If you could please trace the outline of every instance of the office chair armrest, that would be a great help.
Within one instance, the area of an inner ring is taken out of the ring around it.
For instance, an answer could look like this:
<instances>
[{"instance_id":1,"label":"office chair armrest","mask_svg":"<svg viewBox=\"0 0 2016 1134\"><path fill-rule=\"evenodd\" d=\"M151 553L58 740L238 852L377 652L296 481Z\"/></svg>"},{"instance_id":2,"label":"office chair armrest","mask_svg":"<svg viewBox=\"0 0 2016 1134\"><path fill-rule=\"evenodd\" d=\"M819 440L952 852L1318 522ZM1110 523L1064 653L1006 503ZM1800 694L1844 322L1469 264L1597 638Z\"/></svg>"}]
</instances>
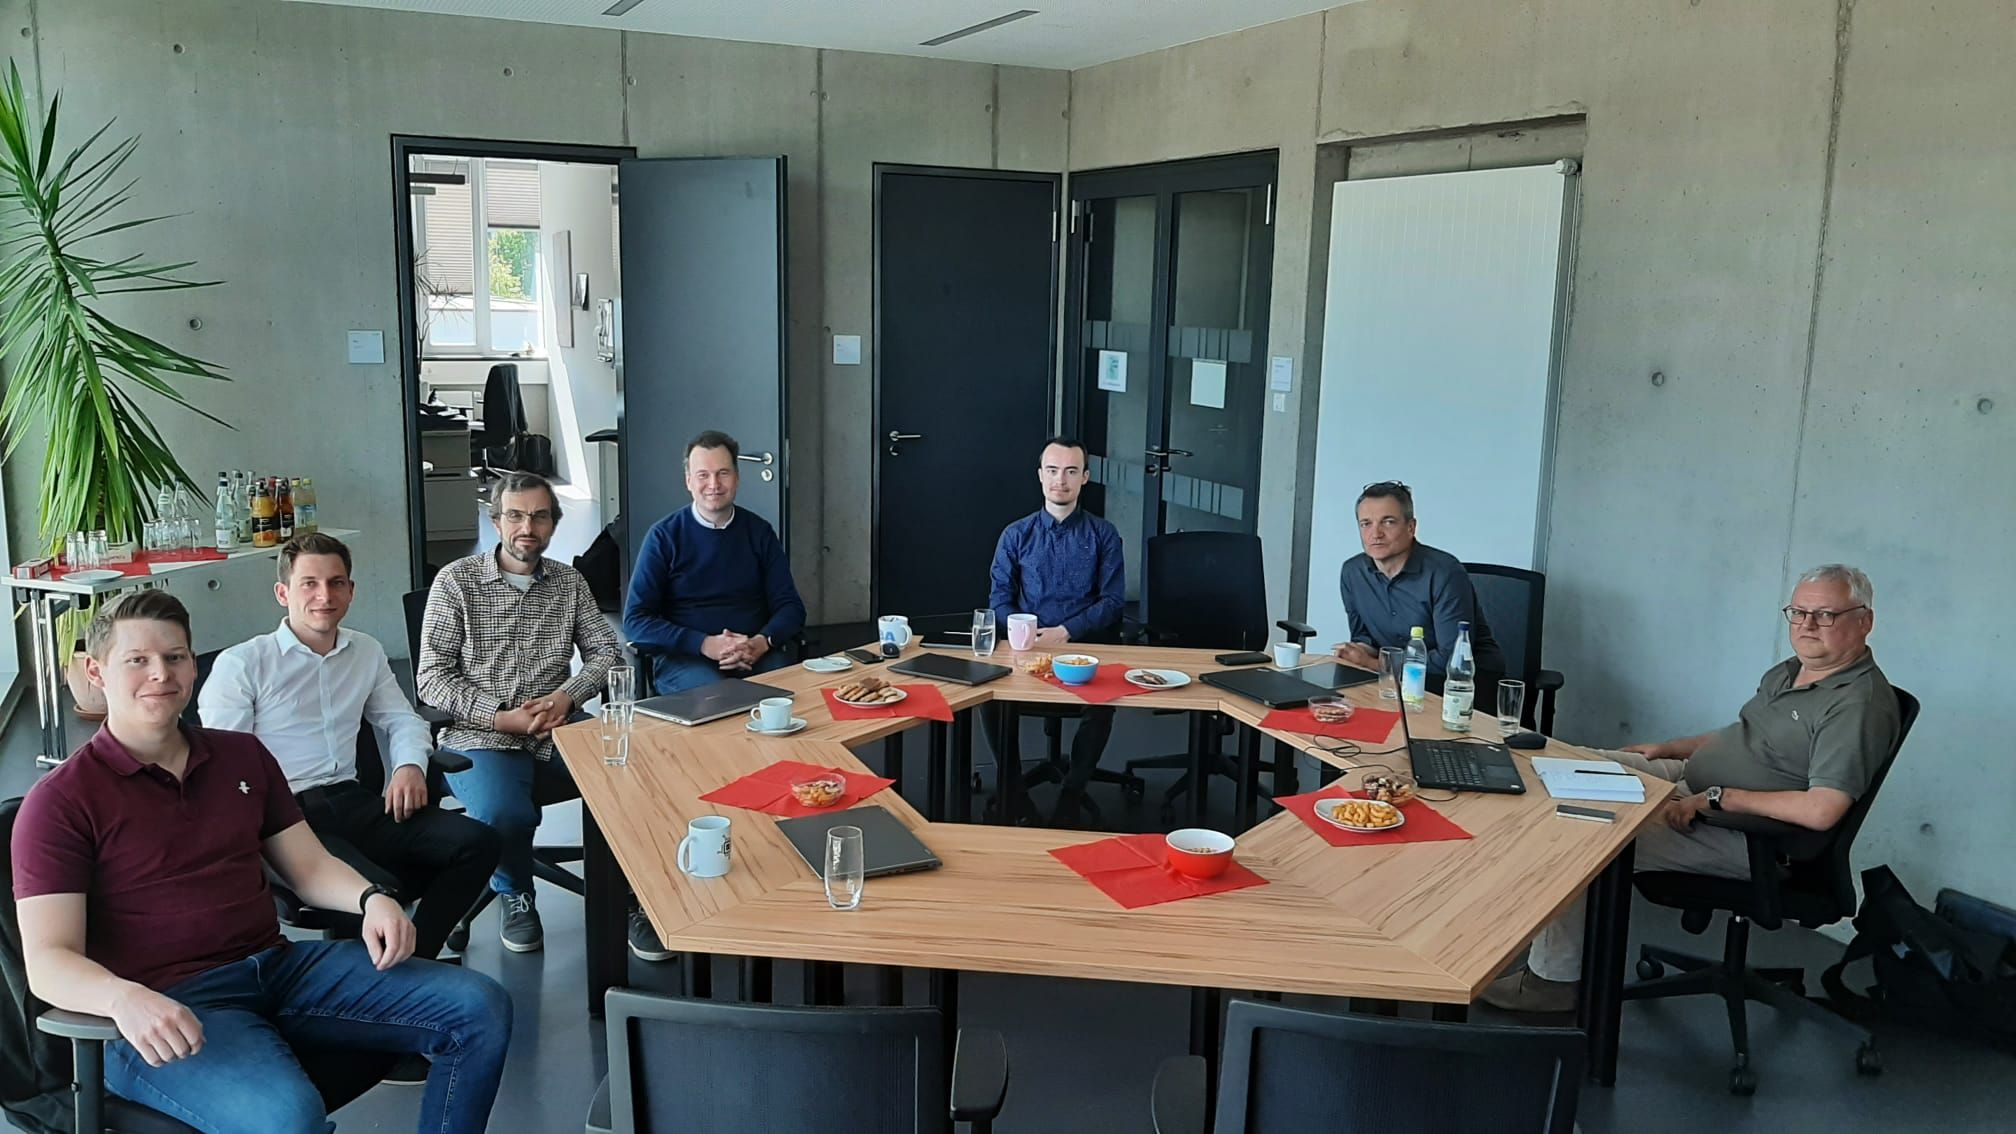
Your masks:
<instances>
[{"instance_id":1,"label":"office chair armrest","mask_svg":"<svg viewBox=\"0 0 2016 1134\"><path fill-rule=\"evenodd\" d=\"M473 765L473 761L467 756L459 752L443 749L435 749L430 752L430 770L446 774L458 773L469 770Z\"/></svg>"},{"instance_id":2,"label":"office chair armrest","mask_svg":"<svg viewBox=\"0 0 2016 1134\"><path fill-rule=\"evenodd\" d=\"M362 916L358 912L329 910L306 903L295 891L269 872L268 881L275 903L277 916L283 924L303 930L333 932L343 935L354 935L361 932Z\"/></svg>"},{"instance_id":3,"label":"office chair armrest","mask_svg":"<svg viewBox=\"0 0 2016 1134\"><path fill-rule=\"evenodd\" d=\"M108 1017L52 1008L43 1012L36 1020L36 1026L39 1031L62 1038L92 1042L110 1042L121 1038L116 1026Z\"/></svg>"},{"instance_id":4,"label":"office chair armrest","mask_svg":"<svg viewBox=\"0 0 2016 1134\"><path fill-rule=\"evenodd\" d=\"M1561 690L1565 683L1565 676L1559 671L1547 669L1540 669L1537 674L1534 683L1537 690L1550 693Z\"/></svg>"},{"instance_id":5,"label":"office chair armrest","mask_svg":"<svg viewBox=\"0 0 2016 1134\"><path fill-rule=\"evenodd\" d=\"M1181 1056L1165 1060L1159 1066L1153 1083L1151 1111L1154 1134L1206 1134L1211 1116L1207 1113L1209 1069L1205 1060L1197 1056Z\"/></svg>"},{"instance_id":6,"label":"office chair armrest","mask_svg":"<svg viewBox=\"0 0 2016 1134\"><path fill-rule=\"evenodd\" d=\"M449 711L426 705L419 705L416 709L418 715L427 723L431 730L436 732L453 724L456 719L455 715Z\"/></svg>"},{"instance_id":7,"label":"office chair armrest","mask_svg":"<svg viewBox=\"0 0 2016 1134\"><path fill-rule=\"evenodd\" d=\"M1814 857L1826 849L1832 838L1832 831L1817 831L1795 824L1760 816L1704 810L1698 818L1707 826L1741 831L1749 838L1753 848L1753 861L1759 848L1769 852L1768 862L1776 863L1779 859L1804 860Z\"/></svg>"},{"instance_id":8,"label":"office chair armrest","mask_svg":"<svg viewBox=\"0 0 2016 1134\"><path fill-rule=\"evenodd\" d=\"M1301 644L1316 633L1316 628L1302 621L1285 618L1277 621L1275 625L1287 634L1290 640L1297 644Z\"/></svg>"},{"instance_id":9,"label":"office chair armrest","mask_svg":"<svg viewBox=\"0 0 2016 1134\"><path fill-rule=\"evenodd\" d=\"M1004 1039L1000 1033L989 1029L962 1028L957 1035L951 1073L950 1114L955 1122L987 1121L997 1118L1004 1104L1009 1075L1008 1057Z\"/></svg>"}]
</instances>

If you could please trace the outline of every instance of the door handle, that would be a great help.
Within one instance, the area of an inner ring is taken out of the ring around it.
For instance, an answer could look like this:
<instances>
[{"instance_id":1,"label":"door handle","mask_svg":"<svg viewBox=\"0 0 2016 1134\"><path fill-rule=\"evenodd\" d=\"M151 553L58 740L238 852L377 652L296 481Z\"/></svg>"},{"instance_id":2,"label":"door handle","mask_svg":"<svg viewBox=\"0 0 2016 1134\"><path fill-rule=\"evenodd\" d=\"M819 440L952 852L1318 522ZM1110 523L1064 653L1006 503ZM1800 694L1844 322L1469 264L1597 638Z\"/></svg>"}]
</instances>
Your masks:
<instances>
[{"instance_id":1,"label":"door handle","mask_svg":"<svg viewBox=\"0 0 2016 1134\"><path fill-rule=\"evenodd\" d=\"M910 440L919 440L923 439L923 434L905 433L895 430L891 430L888 434L888 440L893 443Z\"/></svg>"},{"instance_id":2,"label":"door handle","mask_svg":"<svg viewBox=\"0 0 2016 1134\"><path fill-rule=\"evenodd\" d=\"M1149 456L1165 458L1173 456L1192 457L1196 456L1193 452L1178 448L1167 448L1147 447L1144 452Z\"/></svg>"},{"instance_id":3,"label":"door handle","mask_svg":"<svg viewBox=\"0 0 2016 1134\"><path fill-rule=\"evenodd\" d=\"M738 454L737 460L757 463L767 467L774 464L774 454L767 451L759 455L743 454Z\"/></svg>"}]
</instances>

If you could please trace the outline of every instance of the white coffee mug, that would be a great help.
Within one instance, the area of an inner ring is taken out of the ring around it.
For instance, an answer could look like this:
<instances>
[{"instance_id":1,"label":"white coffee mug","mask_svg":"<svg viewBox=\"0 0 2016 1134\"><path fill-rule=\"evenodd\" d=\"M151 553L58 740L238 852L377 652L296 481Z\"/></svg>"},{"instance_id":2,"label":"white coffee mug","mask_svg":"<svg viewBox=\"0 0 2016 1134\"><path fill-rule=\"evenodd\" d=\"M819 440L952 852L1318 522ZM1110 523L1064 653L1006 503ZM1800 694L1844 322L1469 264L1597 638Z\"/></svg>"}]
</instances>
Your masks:
<instances>
[{"instance_id":1,"label":"white coffee mug","mask_svg":"<svg viewBox=\"0 0 2016 1134\"><path fill-rule=\"evenodd\" d=\"M759 729L766 731L781 731L791 726L792 717L793 699L786 697L764 699L755 707L750 710L750 716Z\"/></svg>"},{"instance_id":2,"label":"white coffee mug","mask_svg":"<svg viewBox=\"0 0 2016 1134\"><path fill-rule=\"evenodd\" d=\"M680 869L693 877L710 878L723 876L729 871L731 850L730 821L726 816L700 816L689 822L688 833L678 844L676 859Z\"/></svg>"},{"instance_id":3,"label":"white coffee mug","mask_svg":"<svg viewBox=\"0 0 2016 1134\"><path fill-rule=\"evenodd\" d=\"M1028 650L1033 643L1038 627L1037 615L1030 613L1014 613L1009 616L1007 630L1010 649L1018 652Z\"/></svg>"},{"instance_id":4,"label":"white coffee mug","mask_svg":"<svg viewBox=\"0 0 2016 1134\"><path fill-rule=\"evenodd\" d=\"M898 615L884 615L877 620L878 636L885 656L893 656L911 642L912 633L906 616Z\"/></svg>"},{"instance_id":5,"label":"white coffee mug","mask_svg":"<svg viewBox=\"0 0 2016 1134\"><path fill-rule=\"evenodd\" d=\"M1299 665L1303 654L1303 648L1300 644L1291 642L1284 642L1273 645L1273 655L1276 667L1283 669L1288 669Z\"/></svg>"}]
</instances>

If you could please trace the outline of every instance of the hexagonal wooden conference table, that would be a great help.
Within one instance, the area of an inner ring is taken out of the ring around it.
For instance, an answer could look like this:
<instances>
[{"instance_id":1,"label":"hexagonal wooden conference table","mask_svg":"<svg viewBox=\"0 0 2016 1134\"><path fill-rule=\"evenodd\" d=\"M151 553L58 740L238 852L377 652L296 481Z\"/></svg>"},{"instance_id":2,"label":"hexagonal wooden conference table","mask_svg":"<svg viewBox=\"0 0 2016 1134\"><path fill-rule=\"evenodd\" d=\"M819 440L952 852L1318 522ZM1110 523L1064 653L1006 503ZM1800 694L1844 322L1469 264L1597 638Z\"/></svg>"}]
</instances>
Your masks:
<instances>
[{"instance_id":1,"label":"hexagonal wooden conference table","mask_svg":"<svg viewBox=\"0 0 2016 1134\"><path fill-rule=\"evenodd\" d=\"M605 767L592 723L559 729L558 745L583 796L590 1011L626 969L625 878L668 949L692 955L794 960L929 970L954 1026L957 972L987 972L1149 983L1193 989L1192 1049L1213 1052L1220 990L1305 994L1429 1003L1441 1018L1456 1018L1544 924L1585 891L1590 898L1581 1025L1589 1036L1591 1079L1614 1082L1633 837L1655 814L1665 787L1650 779L1644 805L1613 805L1609 824L1561 819L1522 751L1514 753L1529 788L1524 795L1463 794L1431 805L1473 835L1465 840L1374 846L1333 847L1285 810L1237 834L1236 857L1269 885L1127 910L1050 855L1051 849L1108 837L1101 833L957 822L967 814L972 712L984 704L1081 704L1076 694L1015 667L1016 655L1003 649L992 658L1016 672L982 686L939 685L956 716L952 726L910 718L835 722L818 690L885 665L826 675L791 666L758 679L799 694L794 710L809 726L790 738L754 737L739 716L692 728L637 716L628 766ZM922 809L890 789L864 803L894 812L944 862L933 871L871 879L857 910L831 910L817 878L766 813L705 803L699 796L783 758L870 773L851 748L892 738L884 759L900 763L904 731L927 725L931 776ZM1278 781L1297 751L1322 762L1326 780L1368 761L1406 768L1401 729L1354 761L1312 735L1259 729L1268 707L1199 681L1114 701L1117 708L1184 710L1198 723L1220 713L1241 724L1247 782L1240 784L1239 811L1251 813L1261 737L1274 741ZM676 868L676 849L690 819L708 813L732 817L733 866L725 877L697 880ZM1100 661L1200 673L1221 669L1209 651L1099 645ZM1433 697L1427 710L1407 719L1417 738L1445 736ZM1376 684L1344 691L1359 706L1382 707ZM1495 739L1497 722L1479 712L1475 735ZM1551 741L1543 754L1588 756L1587 751ZM1193 723L1191 751L1196 768L1202 729ZM1000 787L1012 808L1017 784Z\"/></svg>"}]
</instances>

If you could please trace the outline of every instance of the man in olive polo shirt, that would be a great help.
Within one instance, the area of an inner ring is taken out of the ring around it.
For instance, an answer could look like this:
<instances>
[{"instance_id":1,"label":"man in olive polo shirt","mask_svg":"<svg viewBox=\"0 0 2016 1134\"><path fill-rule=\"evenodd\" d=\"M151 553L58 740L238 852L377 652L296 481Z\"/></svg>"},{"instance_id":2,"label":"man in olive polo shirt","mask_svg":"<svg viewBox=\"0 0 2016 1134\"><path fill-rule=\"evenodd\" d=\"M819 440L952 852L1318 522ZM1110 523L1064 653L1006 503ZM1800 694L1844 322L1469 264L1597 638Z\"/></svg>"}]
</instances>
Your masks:
<instances>
[{"instance_id":1,"label":"man in olive polo shirt","mask_svg":"<svg viewBox=\"0 0 2016 1134\"><path fill-rule=\"evenodd\" d=\"M1647 828L1635 840L1636 870L1674 871L1740 879L1749 874L1747 843L1740 831L1693 825L1705 809L1757 815L1821 831L1834 827L1863 793L1897 743L1901 727L1899 703L1866 642L1873 628L1873 586L1862 570L1831 563L1804 573L1784 611L1795 656L1768 669L1735 723L1709 733L1653 744L1633 745L1610 756L1676 785L1659 824ZM1533 941L1525 971L1499 979L1482 995L1483 1002L1508 1011L1546 1013L1574 1010L1581 968L1584 910L1579 900L1560 919L1543 928Z\"/></svg>"}]
</instances>

